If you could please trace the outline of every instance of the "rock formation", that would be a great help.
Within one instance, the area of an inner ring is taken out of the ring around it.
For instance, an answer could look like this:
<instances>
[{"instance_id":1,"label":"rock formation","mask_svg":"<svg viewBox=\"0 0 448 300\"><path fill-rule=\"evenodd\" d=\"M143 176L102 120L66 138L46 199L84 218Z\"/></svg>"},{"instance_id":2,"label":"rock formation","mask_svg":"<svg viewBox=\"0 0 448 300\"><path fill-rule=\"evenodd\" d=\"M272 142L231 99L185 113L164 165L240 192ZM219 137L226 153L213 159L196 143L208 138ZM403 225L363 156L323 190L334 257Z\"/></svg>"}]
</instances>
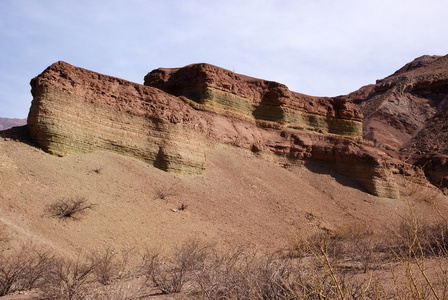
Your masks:
<instances>
[{"instance_id":1,"label":"rock formation","mask_svg":"<svg viewBox=\"0 0 448 300\"><path fill-rule=\"evenodd\" d=\"M234 73L230 71L206 64L195 64L180 68L168 69L160 68L149 73L145 78L145 85L156 87L176 96L183 96L201 105L201 108L222 113L226 113L252 121L264 127L276 127L312 130L324 133L332 133L340 135L362 136L362 115L352 102L342 97L331 98L325 97L312 97L290 91L285 85L275 82L258 79Z\"/></svg>"},{"instance_id":2,"label":"rock formation","mask_svg":"<svg viewBox=\"0 0 448 300\"><path fill-rule=\"evenodd\" d=\"M72 66L61 61L52 65L31 81L33 100L28 119L28 125L31 136L45 151L61 156L73 153L83 153L98 150L112 151L141 159L163 170L180 174L199 174L205 169L207 149L217 144L225 144L247 149L260 157L292 163L310 159L330 162L341 172L357 180L369 192L377 196L394 198L398 197L398 190L394 180L394 173L420 174L418 169L388 155L383 151L370 146L361 139L362 115L349 98L341 97L329 98L313 97L292 92L285 86L278 83L248 77L206 64L192 65L178 69L158 69L151 72L145 77L145 86Z\"/></svg>"},{"instance_id":3,"label":"rock formation","mask_svg":"<svg viewBox=\"0 0 448 300\"><path fill-rule=\"evenodd\" d=\"M422 56L409 63L390 76L382 80L378 80L376 84L366 86L357 91L347 95L362 111L364 115L364 138L373 141L376 146L400 153L401 157L406 157L407 161L423 168L425 172L434 184L448 191L448 75L448 56Z\"/></svg>"},{"instance_id":4,"label":"rock formation","mask_svg":"<svg viewBox=\"0 0 448 300\"><path fill-rule=\"evenodd\" d=\"M53 154L63 156L70 153L84 153L97 149L113 151L142 159L163 170L189 174L195 174L204 168L204 155L202 138L191 127L201 127L203 122L195 111L187 106L179 99L159 90L72 66L63 62L58 62L46 69L42 74L31 81L33 99L28 118L28 125L31 135L43 149Z\"/></svg>"},{"instance_id":5,"label":"rock formation","mask_svg":"<svg viewBox=\"0 0 448 300\"><path fill-rule=\"evenodd\" d=\"M418 138L418 134L427 127L429 123L443 123L443 119L436 121L445 117L448 106L448 56L441 57L435 56L423 56L416 59L385 79L377 81L376 85L368 85L355 92L346 96L357 104L364 114L364 138L374 141L376 145L406 151L413 149L414 152L420 152L426 147L425 152L429 151L429 145L423 146L424 142ZM448 135L442 133L441 138L446 143ZM419 148L414 146L420 144Z\"/></svg>"}]
</instances>

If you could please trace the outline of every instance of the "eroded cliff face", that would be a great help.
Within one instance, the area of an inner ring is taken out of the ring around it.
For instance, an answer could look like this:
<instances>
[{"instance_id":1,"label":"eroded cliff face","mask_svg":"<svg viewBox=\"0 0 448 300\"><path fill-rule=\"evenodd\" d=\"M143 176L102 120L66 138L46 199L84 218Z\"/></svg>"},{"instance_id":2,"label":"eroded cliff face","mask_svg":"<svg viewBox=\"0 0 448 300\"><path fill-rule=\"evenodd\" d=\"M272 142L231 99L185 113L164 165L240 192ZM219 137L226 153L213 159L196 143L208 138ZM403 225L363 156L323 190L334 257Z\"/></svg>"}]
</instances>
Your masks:
<instances>
[{"instance_id":1,"label":"eroded cliff face","mask_svg":"<svg viewBox=\"0 0 448 300\"><path fill-rule=\"evenodd\" d=\"M203 109L231 115L254 122L263 127L276 127L300 129L358 137L362 137L362 114L350 101L342 97L329 98L325 97L314 97L293 92L288 89L285 85L275 82L258 79L242 75L208 64L195 64L180 68L167 69L163 68L152 71L145 76L145 85L152 86L177 96L182 96L198 104L196 107Z\"/></svg>"},{"instance_id":2,"label":"eroded cliff face","mask_svg":"<svg viewBox=\"0 0 448 300\"><path fill-rule=\"evenodd\" d=\"M136 84L120 79L103 75L69 65L63 62L58 62L46 69L42 74L31 81L33 99L28 118L28 125L31 135L43 149L53 154L62 156L72 153L83 153L95 150L109 150L142 159L165 171L189 174L196 174L204 168L203 138L188 125L202 126L203 121L194 112L179 99L156 89Z\"/></svg>"},{"instance_id":3,"label":"eroded cliff face","mask_svg":"<svg viewBox=\"0 0 448 300\"><path fill-rule=\"evenodd\" d=\"M62 61L52 65L31 81L33 99L28 119L28 127L33 138L45 151L62 156L73 153L82 153L99 150L112 151L141 159L160 169L178 174L200 174L205 169L207 149L217 144L225 144L246 149L263 158L291 163L311 159L330 162L341 172L357 180L369 192L377 196L395 198L400 196L392 174L405 172L418 175L419 171L412 166L390 157L380 150L369 146L361 141L361 114L347 98L317 98L291 92L284 85L251 78L205 64L188 66L183 69L157 69L146 76L145 85L141 85L72 66Z\"/></svg>"},{"instance_id":4,"label":"eroded cliff face","mask_svg":"<svg viewBox=\"0 0 448 300\"><path fill-rule=\"evenodd\" d=\"M445 118L448 105L448 56L422 56L407 64L392 75L380 80L375 84L364 87L357 91L347 95L362 111L364 115L364 137L374 142L378 146L382 146L397 150L412 151L420 154L432 150L433 143L427 140L428 145L424 145L424 141L417 135L431 123L441 123L440 119ZM447 144L448 135L446 130L435 141L440 140Z\"/></svg>"},{"instance_id":5,"label":"eroded cliff face","mask_svg":"<svg viewBox=\"0 0 448 300\"><path fill-rule=\"evenodd\" d=\"M346 96L354 101L362 111L364 115L364 138L373 141L377 147L385 148L390 152L397 152L400 156L405 157L406 161L422 168L432 183L448 193L448 166L446 162L448 158L448 56L426 56L420 57L409 63L391 75Z\"/></svg>"}]
</instances>

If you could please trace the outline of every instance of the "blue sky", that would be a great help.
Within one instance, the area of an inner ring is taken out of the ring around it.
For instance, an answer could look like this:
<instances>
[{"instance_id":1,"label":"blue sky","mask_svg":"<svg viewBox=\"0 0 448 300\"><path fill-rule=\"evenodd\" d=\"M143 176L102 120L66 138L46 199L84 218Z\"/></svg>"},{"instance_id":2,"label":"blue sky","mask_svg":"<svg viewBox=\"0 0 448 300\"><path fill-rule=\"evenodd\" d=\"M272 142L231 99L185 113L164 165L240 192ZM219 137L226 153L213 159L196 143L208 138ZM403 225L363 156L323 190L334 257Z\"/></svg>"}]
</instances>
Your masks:
<instances>
[{"instance_id":1,"label":"blue sky","mask_svg":"<svg viewBox=\"0 0 448 300\"><path fill-rule=\"evenodd\" d=\"M159 67L180 67L193 63L206 62L243 74L286 84L291 90L315 96L335 96L345 94L389 75L406 63L423 54L448 55L448 0L206 0L106 0L0 0L0 117L23 118L27 116L31 101L29 81L52 63L61 60L82 68L140 83L148 72Z\"/></svg>"}]
</instances>

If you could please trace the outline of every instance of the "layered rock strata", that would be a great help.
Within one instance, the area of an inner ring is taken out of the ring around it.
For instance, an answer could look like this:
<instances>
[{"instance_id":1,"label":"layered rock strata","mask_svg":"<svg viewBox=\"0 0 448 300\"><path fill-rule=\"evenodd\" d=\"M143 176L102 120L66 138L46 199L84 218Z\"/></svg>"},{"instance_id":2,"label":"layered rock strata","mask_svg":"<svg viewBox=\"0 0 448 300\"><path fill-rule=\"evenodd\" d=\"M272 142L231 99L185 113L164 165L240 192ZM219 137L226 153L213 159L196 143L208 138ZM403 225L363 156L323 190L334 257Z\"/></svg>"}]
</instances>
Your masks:
<instances>
[{"instance_id":1,"label":"layered rock strata","mask_svg":"<svg viewBox=\"0 0 448 300\"><path fill-rule=\"evenodd\" d=\"M205 169L207 149L217 143L226 144L248 149L262 157L277 157L291 162L312 159L331 162L341 172L354 178L370 193L383 197L397 198L399 193L392 174L401 172L419 173L412 166L391 158L379 150L359 142L361 115L349 100L342 98L318 98L292 93L285 86L238 75L209 65L189 66L185 70L169 71L157 70L146 77L146 86L75 67L63 62L57 62L31 81L33 99L28 119L28 126L32 137L45 151L62 156L72 153L83 153L98 150L112 151L141 159L163 170L180 174L199 174ZM229 77L236 79L229 83ZM295 117L288 117L288 111ZM177 83L170 87L169 82ZM186 81L184 88L180 83Z\"/></svg>"},{"instance_id":2,"label":"layered rock strata","mask_svg":"<svg viewBox=\"0 0 448 300\"><path fill-rule=\"evenodd\" d=\"M448 105L448 56L423 56L416 59L385 79L378 80L376 84L366 86L357 91L347 95L362 111L364 115L364 138L371 140L378 146L383 146L394 149L407 151L411 148L417 154L424 145L423 137L419 139L418 134L427 127L429 123L439 124L445 122ZM447 131L435 140L441 139L447 141ZM419 146L415 147L416 142ZM435 145L426 145L430 147Z\"/></svg>"},{"instance_id":3,"label":"layered rock strata","mask_svg":"<svg viewBox=\"0 0 448 300\"><path fill-rule=\"evenodd\" d=\"M376 146L392 151L400 152L400 156L405 157L406 161L422 168L432 183L448 193L448 60L448 56L425 56L417 58L403 67L390 76L378 81L374 84L366 86L346 96L355 102L364 114L364 138L373 141Z\"/></svg>"},{"instance_id":4,"label":"layered rock strata","mask_svg":"<svg viewBox=\"0 0 448 300\"><path fill-rule=\"evenodd\" d=\"M230 71L207 64L195 64L180 68L160 68L149 73L145 77L144 85L156 87L176 96L183 96L199 104L201 108L231 114L238 117L255 122L262 126L280 126L284 128L305 129L319 132L362 137L362 115L352 102L342 97L331 98L325 97L314 97L293 92L284 85L276 82L258 79L234 73Z\"/></svg>"},{"instance_id":5,"label":"layered rock strata","mask_svg":"<svg viewBox=\"0 0 448 300\"><path fill-rule=\"evenodd\" d=\"M188 174L196 174L204 168L204 152L202 148L203 140L189 125L201 126L201 121L197 115L179 99L156 89L136 84L120 79L96 73L69 65L63 62L58 62L46 69L42 74L31 81L33 99L28 118L29 132L42 149L53 154L62 156L72 153L83 153L95 150L109 150L144 160L163 170Z\"/></svg>"}]
</instances>

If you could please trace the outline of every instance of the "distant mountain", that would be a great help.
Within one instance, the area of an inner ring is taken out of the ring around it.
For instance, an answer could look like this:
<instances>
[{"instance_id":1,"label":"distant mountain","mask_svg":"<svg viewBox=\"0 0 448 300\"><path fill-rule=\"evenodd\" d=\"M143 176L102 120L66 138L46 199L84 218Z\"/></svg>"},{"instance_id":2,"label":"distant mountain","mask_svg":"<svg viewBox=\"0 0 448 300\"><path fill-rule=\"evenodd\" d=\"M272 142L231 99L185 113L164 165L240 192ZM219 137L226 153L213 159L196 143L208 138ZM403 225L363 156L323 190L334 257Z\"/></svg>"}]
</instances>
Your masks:
<instances>
[{"instance_id":1,"label":"distant mountain","mask_svg":"<svg viewBox=\"0 0 448 300\"><path fill-rule=\"evenodd\" d=\"M0 116L0 130L4 130L8 129L12 127L18 126L22 126L26 124L27 120L28 119L19 119L13 118L15 119L7 118L1 118Z\"/></svg>"},{"instance_id":2,"label":"distant mountain","mask_svg":"<svg viewBox=\"0 0 448 300\"><path fill-rule=\"evenodd\" d=\"M434 56L424 55L407 64L390 76L378 81L374 84L365 86L347 96L358 106L364 115L363 128L364 138L373 141L377 146L419 154L425 154L433 152L448 154L448 114L448 56Z\"/></svg>"},{"instance_id":3,"label":"distant mountain","mask_svg":"<svg viewBox=\"0 0 448 300\"><path fill-rule=\"evenodd\" d=\"M439 187L448 195L448 56L434 56L424 55L407 64L393 74L373 84L365 86L347 96L351 100L357 105L364 115L363 126L363 138L373 141L374 145L383 149L393 156L401 156L403 160L421 167L432 183Z\"/></svg>"}]
</instances>

